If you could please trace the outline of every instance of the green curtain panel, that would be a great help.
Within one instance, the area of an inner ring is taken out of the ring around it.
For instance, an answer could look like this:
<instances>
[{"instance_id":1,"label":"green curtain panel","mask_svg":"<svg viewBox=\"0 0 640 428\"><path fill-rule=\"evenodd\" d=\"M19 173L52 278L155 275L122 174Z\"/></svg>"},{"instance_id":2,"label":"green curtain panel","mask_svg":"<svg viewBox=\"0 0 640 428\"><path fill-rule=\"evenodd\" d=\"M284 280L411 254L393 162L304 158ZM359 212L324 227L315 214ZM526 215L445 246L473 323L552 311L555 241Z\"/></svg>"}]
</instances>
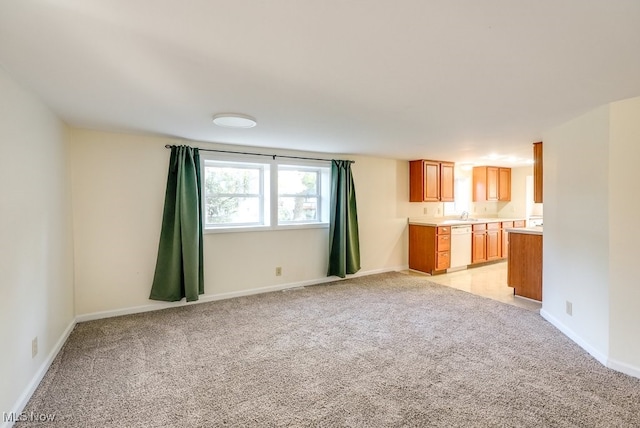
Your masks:
<instances>
[{"instance_id":1,"label":"green curtain panel","mask_svg":"<svg viewBox=\"0 0 640 428\"><path fill-rule=\"evenodd\" d=\"M198 295L204 293L203 259L202 204L200 158L198 149L185 146L172 146L165 199L164 212L156 268L150 295L150 299L165 301L178 301L186 297L187 302L198 300Z\"/></svg>"},{"instance_id":2,"label":"green curtain panel","mask_svg":"<svg viewBox=\"0 0 640 428\"><path fill-rule=\"evenodd\" d=\"M353 274L360 270L360 256L356 196L353 178L351 170L352 161L332 160L331 195L329 263L327 276L335 275L343 278L348 274Z\"/></svg>"}]
</instances>

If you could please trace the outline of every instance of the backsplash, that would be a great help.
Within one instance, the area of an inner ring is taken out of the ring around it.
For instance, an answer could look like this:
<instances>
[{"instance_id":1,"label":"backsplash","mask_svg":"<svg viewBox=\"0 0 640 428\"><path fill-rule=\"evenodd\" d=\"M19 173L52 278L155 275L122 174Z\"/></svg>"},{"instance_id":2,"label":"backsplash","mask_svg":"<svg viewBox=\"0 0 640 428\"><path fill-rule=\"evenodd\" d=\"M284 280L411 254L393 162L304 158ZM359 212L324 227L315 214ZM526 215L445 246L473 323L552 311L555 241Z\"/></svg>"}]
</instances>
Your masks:
<instances>
[{"instance_id":1,"label":"backsplash","mask_svg":"<svg viewBox=\"0 0 640 428\"><path fill-rule=\"evenodd\" d=\"M421 203L409 203L409 217L420 217L439 218L444 216L444 203L440 202L425 202Z\"/></svg>"}]
</instances>

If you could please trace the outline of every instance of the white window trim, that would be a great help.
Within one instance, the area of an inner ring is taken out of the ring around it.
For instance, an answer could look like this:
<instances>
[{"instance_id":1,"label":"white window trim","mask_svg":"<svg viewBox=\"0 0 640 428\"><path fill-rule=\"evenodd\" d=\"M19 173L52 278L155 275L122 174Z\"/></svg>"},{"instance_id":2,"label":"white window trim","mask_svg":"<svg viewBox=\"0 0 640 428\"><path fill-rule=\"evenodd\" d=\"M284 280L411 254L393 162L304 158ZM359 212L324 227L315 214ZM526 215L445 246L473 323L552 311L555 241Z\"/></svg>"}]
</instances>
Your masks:
<instances>
[{"instance_id":1,"label":"white window trim","mask_svg":"<svg viewBox=\"0 0 640 428\"><path fill-rule=\"evenodd\" d=\"M203 217L203 234L210 234L244 232L274 231L304 229L329 229L330 183L330 160L323 161L317 160L303 160L283 158L271 159L267 157L224 153L208 153L203 151L200 155L201 159L202 181L202 198L205 199L205 188L204 184L205 174L205 164L210 163L262 164L270 167L268 193L264 192L262 204L268 204L269 209L268 218L263 219L266 224L236 225L227 225L208 227ZM287 222L280 224L278 220L278 166L283 166L303 169L328 168L325 173L320 172L321 182L317 184L319 193L318 210L322 210L319 220L304 222ZM203 216L206 215L203 209Z\"/></svg>"}]
</instances>

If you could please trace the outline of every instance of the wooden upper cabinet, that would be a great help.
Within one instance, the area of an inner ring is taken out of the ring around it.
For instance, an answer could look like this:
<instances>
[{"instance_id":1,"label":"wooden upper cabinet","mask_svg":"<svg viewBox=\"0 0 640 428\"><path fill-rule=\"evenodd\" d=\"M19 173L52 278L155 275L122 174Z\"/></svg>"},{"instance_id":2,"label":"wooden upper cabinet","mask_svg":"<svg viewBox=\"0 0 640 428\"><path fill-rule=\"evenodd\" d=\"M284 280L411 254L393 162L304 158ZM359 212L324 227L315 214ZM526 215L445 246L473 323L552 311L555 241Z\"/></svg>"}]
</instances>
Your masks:
<instances>
[{"instance_id":1,"label":"wooden upper cabinet","mask_svg":"<svg viewBox=\"0 0 640 428\"><path fill-rule=\"evenodd\" d=\"M423 202L454 201L454 163L448 162L425 160L415 160L410 162L410 202Z\"/></svg>"},{"instance_id":2,"label":"wooden upper cabinet","mask_svg":"<svg viewBox=\"0 0 640 428\"><path fill-rule=\"evenodd\" d=\"M543 203L543 149L542 142L533 143L533 150L534 164L533 168L534 186L534 203Z\"/></svg>"},{"instance_id":3,"label":"wooden upper cabinet","mask_svg":"<svg viewBox=\"0 0 640 428\"><path fill-rule=\"evenodd\" d=\"M511 201L511 168L506 168L489 166L473 167L473 201Z\"/></svg>"}]
</instances>

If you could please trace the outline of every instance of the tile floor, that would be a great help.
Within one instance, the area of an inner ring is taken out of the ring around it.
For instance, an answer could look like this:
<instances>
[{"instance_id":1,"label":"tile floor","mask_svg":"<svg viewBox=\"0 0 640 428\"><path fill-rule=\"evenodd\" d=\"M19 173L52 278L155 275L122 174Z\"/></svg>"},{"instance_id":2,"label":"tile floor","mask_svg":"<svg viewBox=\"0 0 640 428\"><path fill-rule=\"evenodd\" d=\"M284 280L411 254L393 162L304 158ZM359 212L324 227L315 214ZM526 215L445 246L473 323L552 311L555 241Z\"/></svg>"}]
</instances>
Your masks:
<instances>
[{"instance_id":1,"label":"tile floor","mask_svg":"<svg viewBox=\"0 0 640 428\"><path fill-rule=\"evenodd\" d=\"M513 295L513 288L507 286L507 261L487 265L434 276L415 271L404 271L413 275L422 276L429 281L459 289L474 294L486 297L516 306L535 311L539 311L541 307L541 303Z\"/></svg>"}]
</instances>

